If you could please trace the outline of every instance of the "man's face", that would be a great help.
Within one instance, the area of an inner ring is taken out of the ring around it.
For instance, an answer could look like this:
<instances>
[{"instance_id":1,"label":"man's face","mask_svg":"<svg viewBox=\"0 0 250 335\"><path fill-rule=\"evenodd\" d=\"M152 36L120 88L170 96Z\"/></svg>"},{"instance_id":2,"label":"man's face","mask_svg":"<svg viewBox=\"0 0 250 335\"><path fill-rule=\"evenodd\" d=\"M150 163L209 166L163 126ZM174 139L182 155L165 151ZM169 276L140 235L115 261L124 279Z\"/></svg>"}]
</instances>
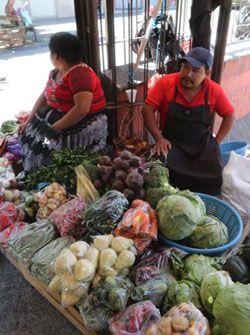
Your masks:
<instances>
[{"instance_id":1,"label":"man's face","mask_svg":"<svg viewBox=\"0 0 250 335\"><path fill-rule=\"evenodd\" d=\"M184 62L182 65L180 73L181 82L184 87L189 88L193 88L197 87L202 83L209 71L206 71L205 66L201 66L200 68L197 68L193 66L189 63L188 62Z\"/></svg>"}]
</instances>

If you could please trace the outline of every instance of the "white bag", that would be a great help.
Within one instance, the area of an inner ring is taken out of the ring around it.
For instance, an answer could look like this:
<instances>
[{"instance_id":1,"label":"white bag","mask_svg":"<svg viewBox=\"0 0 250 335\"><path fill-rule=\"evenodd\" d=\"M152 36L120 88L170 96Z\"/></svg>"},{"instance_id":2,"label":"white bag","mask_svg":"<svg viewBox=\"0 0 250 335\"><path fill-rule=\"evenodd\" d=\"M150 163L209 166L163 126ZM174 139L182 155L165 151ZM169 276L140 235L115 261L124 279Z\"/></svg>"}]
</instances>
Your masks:
<instances>
[{"instance_id":1,"label":"white bag","mask_svg":"<svg viewBox=\"0 0 250 335\"><path fill-rule=\"evenodd\" d=\"M235 152L231 152L229 160L223 171L223 178L222 189L221 191L223 200L225 200L235 208L239 213L243 217L250 218L250 156L246 157L239 155Z\"/></svg>"}]
</instances>

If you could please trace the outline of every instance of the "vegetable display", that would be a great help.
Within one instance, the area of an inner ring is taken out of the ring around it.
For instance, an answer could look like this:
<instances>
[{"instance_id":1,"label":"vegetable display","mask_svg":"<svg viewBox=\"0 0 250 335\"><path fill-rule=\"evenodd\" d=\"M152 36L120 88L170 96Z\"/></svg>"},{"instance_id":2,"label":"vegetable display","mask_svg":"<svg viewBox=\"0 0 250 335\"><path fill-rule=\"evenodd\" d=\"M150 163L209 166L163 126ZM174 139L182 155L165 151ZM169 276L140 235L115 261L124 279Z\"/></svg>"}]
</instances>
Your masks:
<instances>
[{"instance_id":1,"label":"vegetable display","mask_svg":"<svg viewBox=\"0 0 250 335\"><path fill-rule=\"evenodd\" d=\"M110 325L110 330L111 334L118 335L118 334L123 335L134 335L132 334L140 335L144 335L149 327L154 323L160 318L160 313L158 309L153 305L151 301L144 301L132 305L128 307L119 313L115 314L109 321Z\"/></svg>"},{"instance_id":2,"label":"vegetable display","mask_svg":"<svg viewBox=\"0 0 250 335\"><path fill-rule=\"evenodd\" d=\"M93 231L93 235L98 234L106 234L110 233L122 216L125 211L128 207L129 203L128 201L122 193L115 190L112 190L105 193L100 199L93 203L89 205L85 211L83 226L88 230Z\"/></svg>"},{"instance_id":3,"label":"vegetable display","mask_svg":"<svg viewBox=\"0 0 250 335\"><path fill-rule=\"evenodd\" d=\"M45 220L38 220L38 221L26 226L18 235L10 239L7 244L8 249L13 256L20 259L24 264L30 265L31 259L36 252L54 239L55 239L55 231L52 224Z\"/></svg>"},{"instance_id":4,"label":"vegetable display","mask_svg":"<svg viewBox=\"0 0 250 335\"><path fill-rule=\"evenodd\" d=\"M158 203L164 196L168 196L177 192L178 190L172 187L169 183L169 173L167 168L163 166L163 164L159 161L153 161L148 163L143 173L144 178L145 182L146 194L146 199L153 208L156 208Z\"/></svg>"},{"instance_id":5,"label":"vegetable display","mask_svg":"<svg viewBox=\"0 0 250 335\"><path fill-rule=\"evenodd\" d=\"M48 186L47 186L43 192L40 192L35 195L35 201L37 201L39 205L39 208L37 212L37 218L40 219L45 219L56 209L66 202L67 202L67 193L64 187L55 182Z\"/></svg>"},{"instance_id":6,"label":"vegetable display","mask_svg":"<svg viewBox=\"0 0 250 335\"><path fill-rule=\"evenodd\" d=\"M50 214L49 218L50 222L54 224L57 228L61 236L71 235L74 236L76 235L78 229L78 225L79 225L86 206L82 199L78 197L75 198L65 203L60 206Z\"/></svg>"},{"instance_id":7,"label":"vegetable display","mask_svg":"<svg viewBox=\"0 0 250 335\"><path fill-rule=\"evenodd\" d=\"M173 335L178 334L189 335L210 335L211 333L208 321L198 309L191 303L183 303L173 307L157 322L148 329L145 335Z\"/></svg>"},{"instance_id":8,"label":"vegetable display","mask_svg":"<svg viewBox=\"0 0 250 335\"><path fill-rule=\"evenodd\" d=\"M186 280L183 280L179 281L173 281L169 286L166 295L165 295L162 307L162 312L165 313L172 307L181 303L185 303L192 302L196 307L200 309L202 308L199 295L199 288L197 285L190 281Z\"/></svg>"},{"instance_id":9,"label":"vegetable display","mask_svg":"<svg viewBox=\"0 0 250 335\"><path fill-rule=\"evenodd\" d=\"M185 267L183 275L183 279L189 280L193 282L197 285L200 286L202 281L205 276L211 272L213 272L220 269L220 266L219 266L214 258L203 256L205 255L198 255L194 254L186 258L184 262L184 267Z\"/></svg>"},{"instance_id":10,"label":"vegetable display","mask_svg":"<svg viewBox=\"0 0 250 335\"><path fill-rule=\"evenodd\" d=\"M63 249L57 257L54 262L54 269L55 275L49 285L49 289L54 292L61 292L61 301L62 305L66 307L78 303L82 299L86 298L91 280L94 278L97 264L86 258L87 251L90 247L85 241L79 241L72 244L67 248Z\"/></svg>"},{"instance_id":11,"label":"vegetable display","mask_svg":"<svg viewBox=\"0 0 250 335\"><path fill-rule=\"evenodd\" d=\"M227 272L223 271L216 271L210 273L206 275L202 281L200 291L201 300L204 308L211 316L212 312L213 306L214 301L219 293L222 289L223 288L227 286L233 285L233 281L232 281L230 276Z\"/></svg>"},{"instance_id":12,"label":"vegetable display","mask_svg":"<svg viewBox=\"0 0 250 335\"><path fill-rule=\"evenodd\" d=\"M51 164L47 166L44 166L33 172L29 174L25 180L25 186L27 190L35 189L39 183L44 182L56 182L60 184L65 184L67 188L71 193L76 194L76 181L75 167L82 165L85 167L92 181L98 178L99 173L99 169L97 165L100 156L95 153L90 153L85 150L77 150L61 149L63 150L53 151L51 159Z\"/></svg>"},{"instance_id":13,"label":"vegetable display","mask_svg":"<svg viewBox=\"0 0 250 335\"><path fill-rule=\"evenodd\" d=\"M13 134L17 131L18 125L16 121L12 120L6 120L8 121L4 121L1 126L0 131L2 133L6 135L9 134Z\"/></svg>"},{"instance_id":14,"label":"vegetable display","mask_svg":"<svg viewBox=\"0 0 250 335\"><path fill-rule=\"evenodd\" d=\"M101 157L100 161L100 165L101 177L94 182L95 187L99 190L113 189L123 193L126 198L131 201L137 198L145 198L144 180L141 169L142 162L140 157L133 155L130 151L124 150L117 157L112 160L110 156L105 156Z\"/></svg>"},{"instance_id":15,"label":"vegetable display","mask_svg":"<svg viewBox=\"0 0 250 335\"><path fill-rule=\"evenodd\" d=\"M215 248L223 245L227 243L229 239L228 235L228 231L226 225L224 224L218 219L212 216L206 216L203 217L193 232L186 240L188 244L194 247L203 248Z\"/></svg>"},{"instance_id":16,"label":"vegetable display","mask_svg":"<svg viewBox=\"0 0 250 335\"><path fill-rule=\"evenodd\" d=\"M215 300L213 307L213 314L218 324L221 335L226 335L230 334L237 335L249 335L250 325L250 285L245 285L240 283L236 283L233 285L224 287L220 292Z\"/></svg>"},{"instance_id":17,"label":"vegetable display","mask_svg":"<svg viewBox=\"0 0 250 335\"><path fill-rule=\"evenodd\" d=\"M181 240L191 235L202 218L205 214L206 210L203 202L200 197L189 191L182 191L173 195L167 196L161 199L157 206L156 211L158 216L159 222L159 228L165 237L175 240Z\"/></svg>"},{"instance_id":18,"label":"vegetable display","mask_svg":"<svg viewBox=\"0 0 250 335\"><path fill-rule=\"evenodd\" d=\"M51 265L55 260L55 259L63 249L70 245L72 242L72 238L68 236L69 237L58 238L52 241L33 255L31 259L31 263L30 272L36 277L37 277L47 284L50 282L54 274Z\"/></svg>"},{"instance_id":19,"label":"vegetable display","mask_svg":"<svg viewBox=\"0 0 250 335\"><path fill-rule=\"evenodd\" d=\"M230 253L222 256L213 258L197 254L190 255L179 249L166 247L158 238L158 228L165 237L195 247L208 249L223 246L229 239L227 227L214 216L206 215L205 205L199 196L187 190L181 191L170 186L168 168L147 154L141 158L126 150L116 151L115 156L102 155L81 150L73 151L64 149L52 153L51 164L35 171L28 175L23 171L16 177L20 169L9 152L0 159L0 243L1 251L14 258L24 277L28 270L42 288L43 281L54 298L60 297L65 313L74 311L76 317L79 309L85 326L90 332L121 335L210 335L211 331L207 320L202 313L208 317L214 335L250 335L250 329L250 272L250 238ZM6 149L17 155L20 150L17 136L6 136ZM11 131L12 123L4 124L5 132Z\"/></svg>"}]
</instances>

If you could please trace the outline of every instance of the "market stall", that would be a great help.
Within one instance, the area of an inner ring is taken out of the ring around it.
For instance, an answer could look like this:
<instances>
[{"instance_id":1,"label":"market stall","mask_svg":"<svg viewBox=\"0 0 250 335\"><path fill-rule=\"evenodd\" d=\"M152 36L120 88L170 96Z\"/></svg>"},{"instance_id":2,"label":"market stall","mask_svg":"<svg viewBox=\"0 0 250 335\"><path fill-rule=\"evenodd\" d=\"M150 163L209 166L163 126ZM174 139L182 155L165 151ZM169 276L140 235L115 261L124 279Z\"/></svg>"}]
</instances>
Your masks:
<instances>
[{"instance_id":1,"label":"market stall","mask_svg":"<svg viewBox=\"0 0 250 335\"><path fill-rule=\"evenodd\" d=\"M0 250L28 282L84 334L95 334L99 333L163 335L178 334L228 334L229 329L234 335L248 335L250 330L249 317L250 292L249 233L250 221L246 221L244 227L239 214L233 207L220 199L202 194L196 194L186 190L182 191L169 185L168 171L162 162L150 155L150 147L145 143L124 143L116 141L113 152L92 153L81 150L73 151L64 149L53 153L51 163L24 176L20 160L21 153L16 134L17 125L15 120L2 125L1 131L4 135L2 155L0 159Z\"/></svg>"}]
</instances>

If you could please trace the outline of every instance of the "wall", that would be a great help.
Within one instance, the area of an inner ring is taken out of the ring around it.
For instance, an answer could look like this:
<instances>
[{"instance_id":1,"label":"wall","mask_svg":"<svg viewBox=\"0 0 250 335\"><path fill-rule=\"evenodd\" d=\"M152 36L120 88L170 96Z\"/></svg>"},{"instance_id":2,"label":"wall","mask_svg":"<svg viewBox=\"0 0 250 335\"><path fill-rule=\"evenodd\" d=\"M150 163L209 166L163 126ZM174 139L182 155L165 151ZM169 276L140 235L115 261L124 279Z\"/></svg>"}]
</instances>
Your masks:
<instances>
[{"instance_id":1,"label":"wall","mask_svg":"<svg viewBox=\"0 0 250 335\"><path fill-rule=\"evenodd\" d=\"M235 108L237 120L250 113L250 55L244 55L226 60L223 71L221 84L226 94ZM216 117L215 124L215 130L217 130L221 122L221 118Z\"/></svg>"}]
</instances>

